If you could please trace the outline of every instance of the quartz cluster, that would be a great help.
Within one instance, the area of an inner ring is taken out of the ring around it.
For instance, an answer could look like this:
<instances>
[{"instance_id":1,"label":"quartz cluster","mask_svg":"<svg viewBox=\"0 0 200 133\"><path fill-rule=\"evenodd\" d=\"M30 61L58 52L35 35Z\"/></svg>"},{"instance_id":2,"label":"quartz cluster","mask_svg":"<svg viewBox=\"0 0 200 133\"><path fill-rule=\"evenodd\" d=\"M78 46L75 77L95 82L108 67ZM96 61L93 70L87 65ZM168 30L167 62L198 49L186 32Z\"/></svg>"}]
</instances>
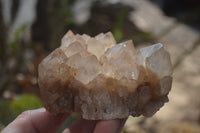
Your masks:
<instances>
[{"instance_id":1,"label":"quartz cluster","mask_svg":"<svg viewBox=\"0 0 200 133\"><path fill-rule=\"evenodd\" d=\"M94 37L91 37L85 34L81 35L73 33L69 30L62 39L61 46L56 49L39 64L39 84L41 91L41 98L46 109L50 112L55 114L67 112L76 112L81 114L84 119L96 120L101 119L111 119L128 117L129 115L136 116L142 115L147 116L151 116L161 108L168 100L167 96L171 88L172 82L172 67L169 54L165 47L161 43L156 44L136 50L131 40L117 44L111 32L105 33L101 33Z\"/></svg>"}]
</instances>

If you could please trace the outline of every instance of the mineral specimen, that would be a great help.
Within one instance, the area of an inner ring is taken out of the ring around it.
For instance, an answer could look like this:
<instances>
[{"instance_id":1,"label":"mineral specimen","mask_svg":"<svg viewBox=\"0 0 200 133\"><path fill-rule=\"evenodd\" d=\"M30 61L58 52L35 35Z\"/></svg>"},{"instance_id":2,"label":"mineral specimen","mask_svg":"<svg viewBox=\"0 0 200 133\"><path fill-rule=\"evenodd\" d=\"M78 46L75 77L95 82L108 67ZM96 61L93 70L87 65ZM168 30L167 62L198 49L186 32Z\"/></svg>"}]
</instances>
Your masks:
<instances>
[{"instance_id":1,"label":"mineral specimen","mask_svg":"<svg viewBox=\"0 0 200 133\"><path fill-rule=\"evenodd\" d=\"M128 115L137 116L142 115L147 116L151 116L161 108L168 100L167 96L171 88L172 80L172 67L169 54L165 47L160 43L137 50L136 51L132 42L133 41L126 41L116 45L115 40L110 32L104 34L102 33L94 37L91 37L85 34L81 35L72 33L71 31L68 31L62 40L61 46L55 50L42 61L39 65L39 85L41 89L41 98L46 109L50 112L55 114L67 112L77 112L81 114L83 118L93 120L123 118L130 116Z\"/></svg>"}]
</instances>

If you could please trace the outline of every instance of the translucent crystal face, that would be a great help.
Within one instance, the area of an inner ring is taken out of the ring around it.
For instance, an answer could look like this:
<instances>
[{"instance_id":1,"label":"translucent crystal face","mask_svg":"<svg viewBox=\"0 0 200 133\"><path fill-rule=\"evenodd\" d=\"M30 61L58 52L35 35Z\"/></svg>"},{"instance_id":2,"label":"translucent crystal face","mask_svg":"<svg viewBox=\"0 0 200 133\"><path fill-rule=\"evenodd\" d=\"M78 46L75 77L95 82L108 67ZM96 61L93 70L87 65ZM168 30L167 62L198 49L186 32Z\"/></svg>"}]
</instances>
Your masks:
<instances>
[{"instance_id":1,"label":"translucent crystal face","mask_svg":"<svg viewBox=\"0 0 200 133\"><path fill-rule=\"evenodd\" d=\"M69 30L64 37L63 36L61 47L60 47L68 58L67 64L71 67L77 69L77 72L75 78L85 84L89 83L92 80L98 75L101 74L105 75L105 76L114 78L118 80L126 78L128 80L135 80L139 82L138 80L143 80L139 77L146 72L144 70L149 70L156 74L161 79L166 76L170 76L172 73L172 69L169 54L162 44L157 44L147 47L139 49L141 50L136 51L132 42L133 41L126 41L119 44L115 45L116 42L113 36L110 32L106 33L105 34L101 33L94 37L91 37L85 34L81 35L78 34L76 35ZM162 87L164 82L162 81ZM140 68L143 67L144 69Z\"/></svg>"},{"instance_id":2,"label":"translucent crystal face","mask_svg":"<svg viewBox=\"0 0 200 133\"><path fill-rule=\"evenodd\" d=\"M108 76L110 76L119 80L124 77L128 79L137 79L139 72L138 74L138 69L136 63L136 59L134 55L136 54L136 52L133 46L133 45L132 41L128 41L121 43L112 47L107 50L104 56L103 69L103 73Z\"/></svg>"},{"instance_id":3,"label":"translucent crystal face","mask_svg":"<svg viewBox=\"0 0 200 133\"><path fill-rule=\"evenodd\" d=\"M169 54L166 49L165 49L161 43L159 43L148 47L142 48L139 51L137 56L139 60L139 64L142 65L158 75L161 78L165 76L168 76L172 74L172 67Z\"/></svg>"}]
</instances>

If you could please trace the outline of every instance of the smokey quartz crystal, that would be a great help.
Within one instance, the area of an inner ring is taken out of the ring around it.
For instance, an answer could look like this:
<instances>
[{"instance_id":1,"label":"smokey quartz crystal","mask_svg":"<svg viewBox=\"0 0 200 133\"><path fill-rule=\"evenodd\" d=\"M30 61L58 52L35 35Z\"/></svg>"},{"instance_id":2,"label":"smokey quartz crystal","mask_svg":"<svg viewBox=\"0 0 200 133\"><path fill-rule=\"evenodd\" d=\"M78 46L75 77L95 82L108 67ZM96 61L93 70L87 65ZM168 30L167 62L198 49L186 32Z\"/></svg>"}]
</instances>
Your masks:
<instances>
[{"instance_id":1,"label":"smokey quartz crystal","mask_svg":"<svg viewBox=\"0 0 200 133\"><path fill-rule=\"evenodd\" d=\"M165 102L168 102L168 94L171 88L172 82L172 67L169 54L165 47L161 43L156 44L136 50L131 40L117 44L111 32L105 33L101 33L94 37L84 34L83 35L75 34L70 31L68 31L62 39L60 47L56 49L43 60L39 65L39 84L41 92L41 97L45 108L50 112L54 114L69 112L76 112L81 114L84 119L96 120L103 119L127 118L129 115L136 116L142 115L147 116L151 116L159 110L163 106Z\"/></svg>"}]
</instances>

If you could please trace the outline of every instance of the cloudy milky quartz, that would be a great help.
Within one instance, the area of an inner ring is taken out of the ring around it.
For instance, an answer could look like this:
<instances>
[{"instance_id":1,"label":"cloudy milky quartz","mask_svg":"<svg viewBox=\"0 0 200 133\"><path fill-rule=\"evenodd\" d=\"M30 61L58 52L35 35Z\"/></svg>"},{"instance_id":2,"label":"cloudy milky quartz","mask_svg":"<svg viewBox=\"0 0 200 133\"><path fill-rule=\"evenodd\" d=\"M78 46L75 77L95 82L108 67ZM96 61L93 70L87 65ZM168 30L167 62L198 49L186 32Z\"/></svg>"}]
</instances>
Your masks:
<instances>
[{"instance_id":1,"label":"cloudy milky quartz","mask_svg":"<svg viewBox=\"0 0 200 133\"><path fill-rule=\"evenodd\" d=\"M39 83L41 90L41 95L44 106L50 112L55 114L67 112L76 112L81 114L83 118L93 120L104 119L127 118L129 115L136 116L142 115L147 116L151 116L161 108L168 100L167 96L171 88L172 80L172 67L169 54L165 47L161 43L156 44L136 50L131 40L117 44L111 32L105 33L101 33L94 37L84 34L83 35L75 34L70 31L69 30L62 39L60 47L55 50L42 61L39 66Z\"/></svg>"}]
</instances>

